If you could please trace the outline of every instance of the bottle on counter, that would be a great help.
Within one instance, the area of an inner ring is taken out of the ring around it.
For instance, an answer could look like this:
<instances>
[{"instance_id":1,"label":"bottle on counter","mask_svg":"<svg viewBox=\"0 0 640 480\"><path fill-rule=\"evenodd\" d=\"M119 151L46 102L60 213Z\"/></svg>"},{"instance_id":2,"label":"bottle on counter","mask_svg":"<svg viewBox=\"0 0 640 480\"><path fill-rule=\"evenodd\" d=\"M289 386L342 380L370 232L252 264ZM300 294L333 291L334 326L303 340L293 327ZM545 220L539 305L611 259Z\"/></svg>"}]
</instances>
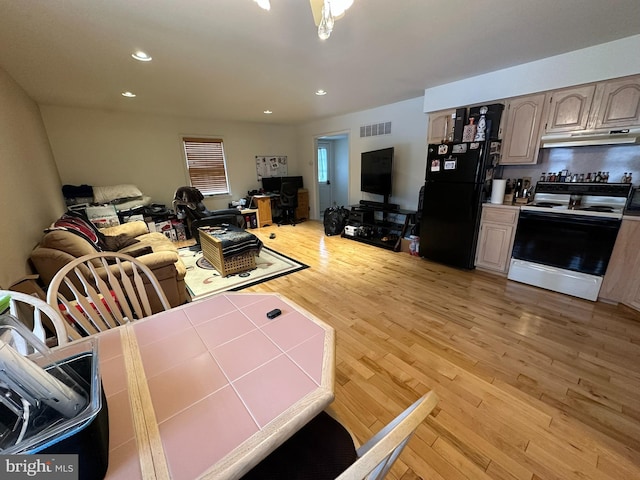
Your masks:
<instances>
[{"instance_id":1,"label":"bottle on counter","mask_svg":"<svg viewBox=\"0 0 640 480\"><path fill-rule=\"evenodd\" d=\"M578 182L585 182L585 177L584 173L580 173L578 178ZM588 179L587 181L589 181Z\"/></svg>"},{"instance_id":2,"label":"bottle on counter","mask_svg":"<svg viewBox=\"0 0 640 480\"><path fill-rule=\"evenodd\" d=\"M522 195L522 185L523 187L522 179L517 179L515 184L514 193L515 198L520 198Z\"/></svg>"},{"instance_id":3,"label":"bottle on counter","mask_svg":"<svg viewBox=\"0 0 640 480\"><path fill-rule=\"evenodd\" d=\"M604 183L605 181L605 183L609 181L609 172L607 171L608 172L604 172L603 181Z\"/></svg>"},{"instance_id":4,"label":"bottle on counter","mask_svg":"<svg viewBox=\"0 0 640 480\"><path fill-rule=\"evenodd\" d=\"M544 173L543 171L540 177L539 181L544 182L546 181L545 171Z\"/></svg>"},{"instance_id":5,"label":"bottle on counter","mask_svg":"<svg viewBox=\"0 0 640 480\"><path fill-rule=\"evenodd\" d=\"M595 182L599 183L600 182L602 181L602 175L601 171L598 171L595 178Z\"/></svg>"},{"instance_id":6,"label":"bottle on counter","mask_svg":"<svg viewBox=\"0 0 640 480\"><path fill-rule=\"evenodd\" d=\"M622 175L621 183L628 183L627 176L627 172L624 172L623 177Z\"/></svg>"},{"instance_id":7,"label":"bottle on counter","mask_svg":"<svg viewBox=\"0 0 640 480\"><path fill-rule=\"evenodd\" d=\"M628 175L628 179L627 183L631 184L632 183L633 183L632 177L632 173L630 172Z\"/></svg>"},{"instance_id":8,"label":"bottle on counter","mask_svg":"<svg viewBox=\"0 0 640 480\"><path fill-rule=\"evenodd\" d=\"M592 173L588 172L586 177L585 182L590 182L592 181L591 174Z\"/></svg>"}]
</instances>

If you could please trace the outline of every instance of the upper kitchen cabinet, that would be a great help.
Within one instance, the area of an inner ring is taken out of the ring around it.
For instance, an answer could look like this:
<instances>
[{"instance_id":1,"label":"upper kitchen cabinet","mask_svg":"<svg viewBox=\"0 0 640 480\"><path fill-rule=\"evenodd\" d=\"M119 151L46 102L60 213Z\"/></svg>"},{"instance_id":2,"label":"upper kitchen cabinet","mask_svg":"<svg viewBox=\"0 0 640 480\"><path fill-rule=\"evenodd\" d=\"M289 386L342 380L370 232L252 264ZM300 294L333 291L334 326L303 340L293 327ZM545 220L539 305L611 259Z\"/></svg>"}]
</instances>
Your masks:
<instances>
[{"instance_id":1,"label":"upper kitchen cabinet","mask_svg":"<svg viewBox=\"0 0 640 480\"><path fill-rule=\"evenodd\" d=\"M640 76L635 76L603 82L598 85L597 97L599 97L599 106L595 122L594 128L626 127L631 126L640 125Z\"/></svg>"},{"instance_id":2,"label":"upper kitchen cabinet","mask_svg":"<svg viewBox=\"0 0 640 480\"><path fill-rule=\"evenodd\" d=\"M589 117L596 89L596 84L591 84L583 86L564 89L552 92L549 107L546 128L546 133L567 132L587 129Z\"/></svg>"},{"instance_id":3,"label":"upper kitchen cabinet","mask_svg":"<svg viewBox=\"0 0 640 480\"><path fill-rule=\"evenodd\" d=\"M455 123L455 118L456 110L454 109L445 110L429 113L428 134L428 144L439 144L448 141L452 141Z\"/></svg>"},{"instance_id":4,"label":"upper kitchen cabinet","mask_svg":"<svg viewBox=\"0 0 640 480\"><path fill-rule=\"evenodd\" d=\"M514 165L535 164L537 160L537 154L546 96L546 94L542 93L508 99L506 103L506 112L505 125L503 133L502 154L500 165Z\"/></svg>"},{"instance_id":5,"label":"upper kitchen cabinet","mask_svg":"<svg viewBox=\"0 0 640 480\"><path fill-rule=\"evenodd\" d=\"M552 92L547 117L546 133L556 133L586 130L627 127L640 125L640 75L632 76L564 89Z\"/></svg>"}]
</instances>

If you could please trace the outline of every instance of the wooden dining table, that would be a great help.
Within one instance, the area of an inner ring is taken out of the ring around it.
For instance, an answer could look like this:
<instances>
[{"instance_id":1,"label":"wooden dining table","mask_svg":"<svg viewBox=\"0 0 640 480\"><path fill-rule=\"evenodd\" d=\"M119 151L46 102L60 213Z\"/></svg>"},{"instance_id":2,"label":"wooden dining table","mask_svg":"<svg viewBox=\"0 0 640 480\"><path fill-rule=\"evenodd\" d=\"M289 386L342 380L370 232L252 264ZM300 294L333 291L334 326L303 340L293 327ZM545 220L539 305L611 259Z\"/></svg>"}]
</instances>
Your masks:
<instances>
[{"instance_id":1,"label":"wooden dining table","mask_svg":"<svg viewBox=\"0 0 640 480\"><path fill-rule=\"evenodd\" d=\"M278 294L223 293L175 308L99 334L99 366L109 411L109 458L108 479L233 479L241 477L334 400L335 341L333 328ZM270 320L266 313L278 308L282 314Z\"/></svg>"}]
</instances>

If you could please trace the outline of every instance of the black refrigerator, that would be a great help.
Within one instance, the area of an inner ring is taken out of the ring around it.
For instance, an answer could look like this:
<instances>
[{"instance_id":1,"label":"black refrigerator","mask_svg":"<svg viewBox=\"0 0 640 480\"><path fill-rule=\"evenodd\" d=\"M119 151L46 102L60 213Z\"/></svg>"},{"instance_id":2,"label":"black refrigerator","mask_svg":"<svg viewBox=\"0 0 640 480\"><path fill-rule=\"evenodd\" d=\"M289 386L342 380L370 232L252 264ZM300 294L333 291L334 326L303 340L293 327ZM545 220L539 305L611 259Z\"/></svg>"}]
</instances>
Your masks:
<instances>
[{"instance_id":1,"label":"black refrigerator","mask_svg":"<svg viewBox=\"0 0 640 480\"><path fill-rule=\"evenodd\" d=\"M474 268L476 247L478 238L481 209L481 205L490 193L490 186L500 149L500 141L493 141L434 144L428 145L426 175L420 219L420 256L439 263L461 268L470 269Z\"/></svg>"}]
</instances>

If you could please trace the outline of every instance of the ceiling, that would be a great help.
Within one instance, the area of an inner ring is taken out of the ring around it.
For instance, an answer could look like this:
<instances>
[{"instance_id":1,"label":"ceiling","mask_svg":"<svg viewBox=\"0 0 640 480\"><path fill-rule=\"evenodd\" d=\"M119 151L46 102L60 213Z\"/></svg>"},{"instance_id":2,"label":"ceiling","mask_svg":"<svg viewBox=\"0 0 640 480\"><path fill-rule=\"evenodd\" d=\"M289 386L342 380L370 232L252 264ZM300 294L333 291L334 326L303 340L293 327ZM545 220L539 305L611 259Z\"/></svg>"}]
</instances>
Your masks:
<instances>
[{"instance_id":1,"label":"ceiling","mask_svg":"<svg viewBox=\"0 0 640 480\"><path fill-rule=\"evenodd\" d=\"M479 74L610 41L640 33L640 0L357 0L344 17L336 22L332 36L324 42L318 38L308 0L271 0L271 11L262 10L251 0L0 0L0 65L40 104L71 106L279 124L297 124L328 116L348 113L422 96L424 89ZM137 62L130 56L138 48L154 57L150 63ZM120 93L127 90L138 94L135 98L123 98ZM313 94L319 88L329 92L323 98Z\"/></svg>"}]
</instances>

